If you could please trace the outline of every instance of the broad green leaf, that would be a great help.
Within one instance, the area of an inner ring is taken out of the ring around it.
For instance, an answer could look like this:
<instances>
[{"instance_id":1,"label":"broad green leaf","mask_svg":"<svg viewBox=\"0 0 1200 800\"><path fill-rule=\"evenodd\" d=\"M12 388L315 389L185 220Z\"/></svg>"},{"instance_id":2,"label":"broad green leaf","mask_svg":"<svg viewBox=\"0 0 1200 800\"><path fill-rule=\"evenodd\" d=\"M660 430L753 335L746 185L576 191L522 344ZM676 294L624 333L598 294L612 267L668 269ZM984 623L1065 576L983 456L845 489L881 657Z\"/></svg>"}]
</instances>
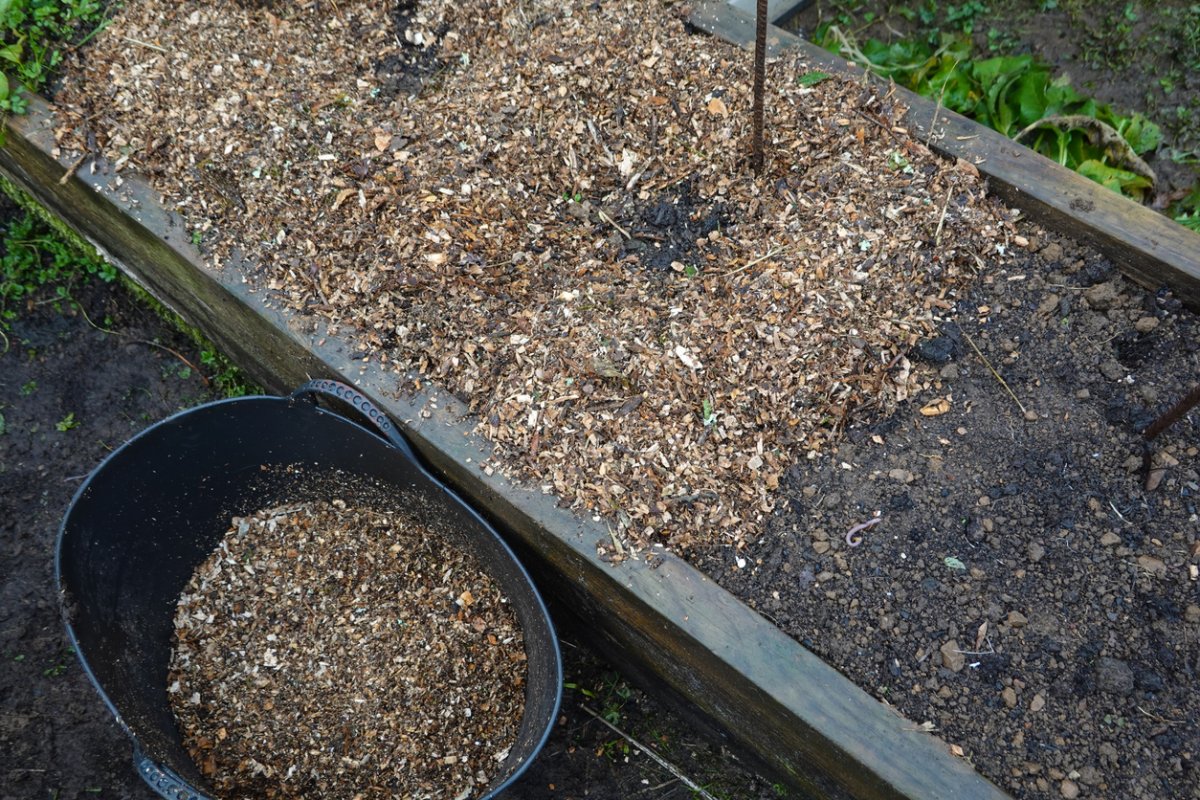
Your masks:
<instances>
[{"instance_id":1,"label":"broad green leaf","mask_svg":"<svg viewBox=\"0 0 1200 800\"><path fill-rule=\"evenodd\" d=\"M1017 81L1013 97L1019 109L1019 126L1023 129L1034 122L1046 116L1046 85L1047 73L1042 70L1030 70Z\"/></svg>"},{"instance_id":2,"label":"broad green leaf","mask_svg":"<svg viewBox=\"0 0 1200 800\"><path fill-rule=\"evenodd\" d=\"M1139 113L1135 113L1128 121L1127 125L1122 132L1123 136L1133 150L1140 155L1155 150L1161 144L1163 136L1160 128L1154 123Z\"/></svg>"},{"instance_id":3,"label":"broad green leaf","mask_svg":"<svg viewBox=\"0 0 1200 800\"><path fill-rule=\"evenodd\" d=\"M1146 178L1135 173L1105 164L1097 159L1090 159L1079 164L1076 171L1108 188L1119 192L1123 190L1128 194L1138 197L1151 186L1150 181Z\"/></svg>"}]
</instances>

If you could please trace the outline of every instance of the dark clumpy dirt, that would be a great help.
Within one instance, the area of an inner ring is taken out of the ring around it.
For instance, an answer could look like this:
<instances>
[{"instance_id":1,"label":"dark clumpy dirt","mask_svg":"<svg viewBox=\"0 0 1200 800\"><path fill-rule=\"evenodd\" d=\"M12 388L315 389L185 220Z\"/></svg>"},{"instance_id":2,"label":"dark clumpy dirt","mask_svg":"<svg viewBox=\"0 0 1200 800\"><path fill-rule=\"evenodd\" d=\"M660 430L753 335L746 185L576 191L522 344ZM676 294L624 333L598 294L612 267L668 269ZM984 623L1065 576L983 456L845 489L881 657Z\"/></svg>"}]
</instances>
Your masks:
<instances>
[{"instance_id":1,"label":"dark clumpy dirt","mask_svg":"<svg viewBox=\"0 0 1200 800\"><path fill-rule=\"evenodd\" d=\"M789 469L781 488L789 501L772 519L767 536L741 553L751 566L736 570L734 553L711 551L702 560L706 571L880 699L964 750L966 759L1016 797L1200 798L1200 581L1200 521L1196 509L1200 493L1200 414L1194 413L1154 440L1150 474L1143 473L1142 429L1200 379L1200 322L1166 291L1146 292L1122 280L1111 264L1071 242L1042 236L1025 262L991 276L959 301L941 335L921 342L912 352L938 368L938 379L891 417L857 420L835 452ZM877 516L858 547L847 544L848 530Z\"/></svg>"},{"instance_id":2,"label":"dark clumpy dirt","mask_svg":"<svg viewBox=\"0 0 1200 800\"><path fill-rule=\"evenodd\" d=\"M189 346L179 337L166 332L154 316L106 287L77 290L75 296L92 320L120 333L106 334L88 325L80 314L60 314L49 304L36 305L7 329L7 346L0 340L0 413L3 417L0 451L0 754L0 798L150 797L131 767L129 746L82 673L69 647L60 621L53 581L53 546L59 522L82 479L109 452L150 423L174 411L211 398L197 373L169 352L145 343L155 341L183 352ZM0 219L8 220L7 203Z\"/></svg>"},{"instance_id":3,"label":"dark clumpy dirt","mask_svg":"<svg viewBox=\"0 0 1200 800\"><path fill-rule=\"evenodd\" d=\"M53 583L53 546L60 521L80 482L109 452L147 426L176 411L213 399L199 371L162 347L169 347L198 367L201 359L192 344L114 285L73 289L76 300L92 321L118 333L104 333L89 325L80 312L60 313L46 297L34 297L0 341L0 611L0 800L37 798L151 800L156 797L132 768L130 745L83 674L64 634ZM649 800L686 799L696 795L681 781L583 710L611 717L624 730L670 760L683 773L719 795L756 799L777 796L767 783L740 768L732 756L699 735L587 651L570 632L562 641L567 682L561 718L543 751L510 794L525 800L617 800L635 796ZM0 197L0 226L7 224L14 210Z\"/></svg>"}]
</instances>

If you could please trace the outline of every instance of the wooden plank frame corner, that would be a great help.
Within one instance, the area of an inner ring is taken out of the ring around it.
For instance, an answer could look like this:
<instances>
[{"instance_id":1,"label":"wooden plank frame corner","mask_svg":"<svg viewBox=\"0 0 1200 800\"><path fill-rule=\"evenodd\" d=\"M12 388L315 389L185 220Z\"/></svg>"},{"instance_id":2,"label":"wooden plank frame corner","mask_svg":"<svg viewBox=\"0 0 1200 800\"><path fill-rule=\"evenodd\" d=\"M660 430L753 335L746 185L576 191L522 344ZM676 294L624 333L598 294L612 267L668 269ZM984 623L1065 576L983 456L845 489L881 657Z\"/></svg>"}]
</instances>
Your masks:
<instances>
[{"instance_id":1,"label":"wooden plank frame corner","mask_svg":"<svg viewBox=\"0 0 1200 800\"><path fill-rule=\"evenodd\" d=\"M1130 279L1153 292L1167 285L1187 307L1200 311L1200 236L1158 213L1118 194L995 132L902 87L894 88L908 109L903 121L914 137L945 157L961 159L975 166L987 180L991 192L1029 218L1051 230L1074 238L1104 254ZM695 6L689 19L693 25L739 47L754 47L754 16L732 3L708 0ZM786 50L799 51L812 67L859 80L863 79L863 69L781 28L772 25L767 34L772 58Z\"/></svg>"}]
</instances>

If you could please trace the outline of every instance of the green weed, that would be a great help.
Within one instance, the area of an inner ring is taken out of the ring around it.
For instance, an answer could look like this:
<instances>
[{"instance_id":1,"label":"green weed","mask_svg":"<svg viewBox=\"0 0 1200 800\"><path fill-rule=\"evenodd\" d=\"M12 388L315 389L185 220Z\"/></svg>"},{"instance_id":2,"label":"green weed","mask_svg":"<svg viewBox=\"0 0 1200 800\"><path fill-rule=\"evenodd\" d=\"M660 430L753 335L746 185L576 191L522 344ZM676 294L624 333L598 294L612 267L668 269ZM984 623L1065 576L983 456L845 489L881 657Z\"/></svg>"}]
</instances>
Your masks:
<instances>
[{"instance_id":1,"label":"green weed","mask_svg":"<svg viewBox=\"0 0 1200 800\"><path fill-rule=\"evenodd\" d=\"M0 329L6 329L17 314L18 306L38 295L49 294L49 300L58 308L75 306L70 296L74 286L93 278L109 281L116 279L117 271L113 266L98 258L84 258L30 213L26 211L14 217L0 233Z\"/></svg>"},{"instance_id":2,"label":"green weed","mask_svg":"<svg viewBox=\"0 0 1200 800\"><path fill-rule=\"evenodd\" d=\"M56 423L55 427L60 432L67 432L79 426L79 421L75 419L75 416L73 412L69 412L63 419Z\"/></svg>"},{"instance_id":3,"label":"green weed","mask_svg":"<svg viewBox=\"0 0 1200 800\"><path fill-rule=\"evenodd\" d=\"M20 114L26 111L27 103L18 90L18 84L35 92L43 88L55 68L62 60L65 46L85 42L103 25L104 7L100 0L0 0L0 112Z\"/></svg>"},{"instance_id":4,"label":"green weed","mask_svg":"<svg viewBox=\"0 0 1200 800\"><path fill-rule=\"evenodd\" d=\"M1152 186L1139 156L1154 151L1163 140L1160 128L1139 112L1127 115L1076 91L1067 80L1053 77L1048 66L1029 55L1001 56L976 60L971 39L966 33L940 32L934 42L916 38L887 43L873 38L859 42L835 25L827 24L818 28L813 40L924 96L938 99L946 107L1011 137L1020 137L1024 144L1069 168L1140 201ZM964 5L956 17L960 24L966 19Z\"/></svg>"}]
</instances>

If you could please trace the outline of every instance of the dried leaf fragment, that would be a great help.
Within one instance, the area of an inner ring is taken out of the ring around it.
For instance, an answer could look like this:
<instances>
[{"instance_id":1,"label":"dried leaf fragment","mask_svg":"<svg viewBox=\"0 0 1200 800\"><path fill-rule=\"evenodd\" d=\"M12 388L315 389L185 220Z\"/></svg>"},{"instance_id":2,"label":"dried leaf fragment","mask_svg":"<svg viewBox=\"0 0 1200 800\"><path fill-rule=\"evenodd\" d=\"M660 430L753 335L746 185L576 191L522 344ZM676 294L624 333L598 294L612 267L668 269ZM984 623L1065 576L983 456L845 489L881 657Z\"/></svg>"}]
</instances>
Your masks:
<instances>
[{"instance_id":1,"label":"dried leaf fragment","mask_svg":"<svg viewBox=\"0 0 1200 800\"><path fill-rule=\"evenodd\" d=\"M675 354L685 366L693 370L699 370L703 369L703 365L695 355L687 348L681 345L677 345L674 349Z\"/></svg>"},{"instance_id":2,"label":"dried leaf fragment","mask_svg":"<svg viewBox=\"0 0 1200 800\"><path fill-rule=\"evenodd\" d=\"M928 417L940 416L950 411L951 407L951 403L949 399L945 397L941 397L934 400L922 407L918 412L922 415Z\"/></svg>"}]
</instances>

